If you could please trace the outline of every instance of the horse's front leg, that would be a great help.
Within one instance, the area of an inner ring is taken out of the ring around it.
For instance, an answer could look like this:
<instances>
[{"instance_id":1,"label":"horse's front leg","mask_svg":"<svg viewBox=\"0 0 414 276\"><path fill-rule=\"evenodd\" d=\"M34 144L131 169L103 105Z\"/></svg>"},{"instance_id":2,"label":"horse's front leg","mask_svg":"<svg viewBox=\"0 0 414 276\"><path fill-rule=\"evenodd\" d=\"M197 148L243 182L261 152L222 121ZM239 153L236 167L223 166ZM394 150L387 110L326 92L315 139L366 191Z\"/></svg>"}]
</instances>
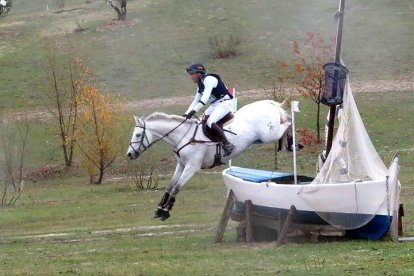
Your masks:
<instances>
[{"instance_id":1,"label":"horse's front leg","mask_svg":"<svg viewBox=\"0 0 414 276\"><path fill-rule=\"evenodd\" d=\"M182 164L178 163L172 178L167 186L166 190L164 194L155 211L154 218L158 218L162 217L163 213L163 207L167 202L170 197L171 193L171 191L176 183L180 177L184 169L184 167Z\"/></svg>"},{"instance_id":2,"label":"horse's front leg","mask_svg":"<svg viewBox=\"0 0 414 276\"><path fill-rule=\"evenodd\" d=\"M168 193L169 196L167 200L162 206L162 211L160 211L160 214L161 220L165 220L169 218L170 216L169 212L172 208L175 202L175 198L178 193L181 189L189 180L195 173L201 169L201 164L197 164L191 163L193 164L186 165L182 171L182 172L179 178L174 182L170 182L170 184L167 190L166 194Z\"/></svg>"}]
</instances>

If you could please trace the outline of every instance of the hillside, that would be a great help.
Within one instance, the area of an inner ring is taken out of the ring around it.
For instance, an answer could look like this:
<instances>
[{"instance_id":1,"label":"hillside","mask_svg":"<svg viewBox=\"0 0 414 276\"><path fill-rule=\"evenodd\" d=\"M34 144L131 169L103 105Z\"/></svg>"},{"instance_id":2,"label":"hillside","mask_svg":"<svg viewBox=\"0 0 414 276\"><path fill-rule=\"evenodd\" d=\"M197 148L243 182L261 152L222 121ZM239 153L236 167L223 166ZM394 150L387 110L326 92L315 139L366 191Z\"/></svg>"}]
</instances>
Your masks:
<instances>
[{"instance_id":1,"label":"hillside","mask_svg":"<svg viewBox=\"0 0 414 276\"><path fill-rule=\"evenodd\" d=\"M326 0L307 1L303 0L283 1L188 1L182 0L160 1L128 1L128 21L119 25L114 19L116 14L101 1L67 1L64 10L57 10L56 1L34 0L30 1L15 1L12 11L8 16L0 19L0 72L2 83L0 94L0 111L14 109L29 105L33 108L39 104L38 86L44 81L47 71L45 57L49 38L75 48L75 52L89 62L102 88L112 93L120 94L133 101L191 95L194 89L184 69L190 62L202 62L212 71L220 73L229 85L235 86L242 91L271 89L278 70L277 62L289 58L290 41L303 39L306 32L322 33L327 39L335 35L336 25L333 18L338 6ZM393 0L371 1L347 1L342 56L350 70L352 79L369 81L409 79L413 77L414 22L412 18L414 13L414 5L411 0L403 0L395 4ZM214 53L208 41L214 34L230 34L238 35L242 40L238 56L224 59L215 58ZM80 28L84 31L75 31Z\"/></svg>"}]
</instances>

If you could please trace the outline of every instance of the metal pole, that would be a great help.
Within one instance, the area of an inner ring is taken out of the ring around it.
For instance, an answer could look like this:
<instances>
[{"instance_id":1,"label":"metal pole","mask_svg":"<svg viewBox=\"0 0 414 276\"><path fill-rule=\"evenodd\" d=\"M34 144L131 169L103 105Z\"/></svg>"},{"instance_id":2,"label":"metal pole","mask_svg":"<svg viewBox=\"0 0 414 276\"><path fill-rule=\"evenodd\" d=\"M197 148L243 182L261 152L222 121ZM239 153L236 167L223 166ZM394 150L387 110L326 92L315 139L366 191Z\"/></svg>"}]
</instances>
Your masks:
<instances>
[{"instance_id":1,"label":"metal pole","mask_svg":"<svg viewBox=\"0 0 414 276\"><path fill-rule=\"evenodd\" d=\"M340 0L339 9L339 10L336 15L338 19L337 33L336 40L336 46L335 63L340 63L340 58L342 39L343 22L344 14L345 0ZM336 111L336 105L332 105L330 108L329 114L328 131L327 139L326 152L326 157L328 156L332 146L334 123Z\"/></svg>"},{"instance_id":2,"label":"metal pole","mask_svg":"<svg viewBox=\"0 0 414 276\"><path fill-rule=\"evenodd\" d=\"M297 176L296 151L296 142L295 117L294 104L292 101L291 106L291 111L292 123L292 127L293 151L293 158L294 176L294 184L297 185Z\"/></svg>"}]
</instances>

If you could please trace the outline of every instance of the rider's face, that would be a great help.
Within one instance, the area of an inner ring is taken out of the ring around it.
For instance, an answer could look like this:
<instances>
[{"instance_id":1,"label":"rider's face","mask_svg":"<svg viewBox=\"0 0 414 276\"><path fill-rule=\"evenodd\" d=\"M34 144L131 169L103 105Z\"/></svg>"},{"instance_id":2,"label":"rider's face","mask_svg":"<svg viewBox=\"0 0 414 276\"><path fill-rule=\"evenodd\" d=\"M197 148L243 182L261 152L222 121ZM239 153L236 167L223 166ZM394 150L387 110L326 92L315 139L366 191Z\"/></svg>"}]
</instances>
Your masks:
<instances>
[{"instance_id":1,"label":"rider's face","mask_svg":"<svg viewBox=\"0 0 414 276\"><path fill-rule=\"evenodd\" d=\"M192 80L194 83L198 83L200 78L202 74L200 73L194 73L190 74L191 81Z\"/></svg>"}]
</instances>

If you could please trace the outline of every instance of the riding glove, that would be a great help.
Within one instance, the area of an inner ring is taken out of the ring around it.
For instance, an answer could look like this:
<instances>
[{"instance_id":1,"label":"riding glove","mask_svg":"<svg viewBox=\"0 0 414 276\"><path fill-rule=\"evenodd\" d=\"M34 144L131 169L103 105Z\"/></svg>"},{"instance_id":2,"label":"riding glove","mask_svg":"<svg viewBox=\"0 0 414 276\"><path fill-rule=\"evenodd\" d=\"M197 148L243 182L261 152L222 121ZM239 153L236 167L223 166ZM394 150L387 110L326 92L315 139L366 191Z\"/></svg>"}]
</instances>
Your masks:
<instances>
[{"instance_id":1,"label":"riding glove","mask_svg":"<svg viewBox=\"0 0 414 276\"><path fill-rule=\"evenodd\" d=\"M193 110L191 111L187 114L186 113L186 117L185 115L186 119L189 119L197 112Z\"/></svg>"}]
</instances>

